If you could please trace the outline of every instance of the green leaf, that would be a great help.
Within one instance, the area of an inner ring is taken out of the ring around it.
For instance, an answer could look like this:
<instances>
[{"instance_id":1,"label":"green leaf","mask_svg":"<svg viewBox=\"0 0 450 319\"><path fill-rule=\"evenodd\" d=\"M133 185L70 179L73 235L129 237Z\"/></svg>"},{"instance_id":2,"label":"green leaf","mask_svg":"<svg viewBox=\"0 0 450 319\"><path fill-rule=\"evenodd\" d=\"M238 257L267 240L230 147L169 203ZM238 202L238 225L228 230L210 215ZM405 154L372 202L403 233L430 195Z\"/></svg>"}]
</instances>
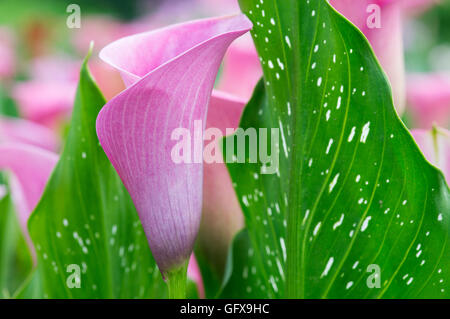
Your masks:
<instances>
[{"instance_id":1,"label":"green leaf","mask_svg":"<svg viewBox=\"0 0 450 319\"><path fill-rule=\"evenodd\" d=\"M211 299L216 297L220 289L221 282L222 278L218 275L214 268L209 261L205 256L201 248L197 247L194 250L196 259L199 267L203 282L205 293L205 299Z\"/></svg>"},{"instance_id":2,"label":"green leaf","mask_svg":"<svg viewBox=\"0 0 450 319\"><path fill-rule=\"evenodd\" d=\"M8 116L13 117L19 117L19 112L15 103L13 99L9 96L7 94L5 90L0 83L0 115Z\"/></svg>"},{"instance_id":3,"label":"green leaf","mask_svg":"<svg viewBox=\"0 0 450 319\"><path fill-rule=\"evenodd\" d=\"M23 283L21 287L17 290L13 297L13 298L18 299L39 299L43 298L44 294L42 283L42 276L38 268L33 271Z\"/></svg>"},{"instance_id":4,"label":"green leaf","mask_svg":"<svg viewBox=\"0 0 450 319\"><path fill-rule=\"evenodd\" d=\"M245 298L258 299L268 297L273 297L264 284L264 279L258 270L262 265L258 264L258 259L250 240L248 232L245 228L236 235L230 248L230 252L228 255L227 266L223 286L221 291L219 297L225 299L242 299L245 295ZM246 280L244 284L242 284L242 280Z\"/></svg>"},{"instance_id":5,"label":"green leaf","mask_svg":"<svg viewBox=\"0 0 450 319\"><path fill-rule=\"evenodd\" d=\"M244 113L241 128L280 128L279 171L272 175L261 174L261 164L228 164L244 214L256 261L245 267L257 267L257 275L264 279L259 288L253 278L241 276L226 284L231 287L250 285L254 289L265 287L266 297L313 298L448 298L450 294L450 246L450 195L443 175L426 161L394 110L389 84L366 39L354 26L334 10L325 0L310 1L240 0L241 7L254 24L252 34L261 59L264 75L264 85L259 85ZM371 265L379 266L380 287L368 287L377 280ZM234 268L238 275L243 270Z\"/></svg>"},{"instance_id":6,"label":"green leaf","mask_svg":"<svg viewBox=\"0 0 450 319\"><path fill-rule=\"evenodd\" d=\"M14 211L12 202L10 196L7 195L0 200L0 298L8 298L12 297L14 293L31 272L33 261L26 241L21 231L17 217Z\"/></svg>"},{"instance_id":7,"label":"green leaf","mask_svg":"<svg viewBox=\"0 0 450 319\"><path fill-rule=\"evenodd\" d=\"M144 233L133 204L126 190L100 146L97 138L95 122L97 115L105 101L90 75L85 61L82 67L70 129L61 157L47 185L42 198L29 220L29 230L36 249L45 295L49 298L155 298L167 296L167 290L150 252ZM75 287L77 266L81 272L79 289Z\"/></svg>"}]
</instances>

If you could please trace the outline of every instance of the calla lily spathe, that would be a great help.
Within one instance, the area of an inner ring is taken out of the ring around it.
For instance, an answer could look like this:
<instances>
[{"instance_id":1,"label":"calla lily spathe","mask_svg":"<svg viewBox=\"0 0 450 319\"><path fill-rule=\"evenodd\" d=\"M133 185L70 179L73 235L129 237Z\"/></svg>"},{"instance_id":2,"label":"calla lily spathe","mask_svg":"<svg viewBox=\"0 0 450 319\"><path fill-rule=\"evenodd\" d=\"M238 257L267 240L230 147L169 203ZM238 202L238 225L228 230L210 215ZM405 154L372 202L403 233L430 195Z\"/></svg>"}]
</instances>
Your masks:
<instances>
[{"instance_id":1,"label":"calla lily spathe","mask_svg":"<svg viewBox=\"0 0 450 319\"><path fill-rule=\"evenodd\" d=\"M229 246L234 236L244 225L244 220L242 211L232 184L230 176L225 163L204 163L203 196L203 212L198 241L199 248L205 257L219 275L223 274L227 257ZM225 134L226 129L233 129L237 128L244 108L246 104L246 100L231 95L220 91L214 91L209 104L206 128L216 128ZM220 143L216 140L213 142L205 140L205 144L214 143Z\"/></svg>"},{"instance_id":2,"label":"calla lily spathe","mask_svg":"<svg viewBox=\"0 0 450 319\"><path fill-rule=\"evenodd\" d=\"M176 142L170 139L173 129L184 128L194 132L194 120L206 121L207 108L217 73L225 51L233 40L247 32L251 27L251 22L243 15L201 20L127 37L112 43L101 51L100 56L120 71L127 89L107 103L97 118L97 132L101 145L127 188L136 207L154 257L162 273L182 266L190 257L200 224L202 204L203 163L177 164L171 160L171 150Z\"/></svg>"}]
</instances>

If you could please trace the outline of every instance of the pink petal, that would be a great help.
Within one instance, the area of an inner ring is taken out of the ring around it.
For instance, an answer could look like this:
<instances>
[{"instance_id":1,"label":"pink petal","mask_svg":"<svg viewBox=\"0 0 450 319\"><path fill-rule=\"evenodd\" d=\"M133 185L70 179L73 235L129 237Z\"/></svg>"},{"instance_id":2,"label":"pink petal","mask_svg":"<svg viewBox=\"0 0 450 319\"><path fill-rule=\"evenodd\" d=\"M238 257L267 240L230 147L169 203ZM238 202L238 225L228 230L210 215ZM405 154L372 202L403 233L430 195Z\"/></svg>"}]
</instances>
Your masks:
<instances>
[{"instance_id":1,"label":"pink petal","mask_svg":"<svg viewBox=\"0 0 450 319\"><path fill-rule=\"evenodd\" d=\"M189 261L187 273L188 277L194 281L196 283L200 299L204 299L205 297L205 290L201 272L194 254L192 254Z\"/></svg>"},{"instance_id":2,"label":"pink petal","mask_svg":"<svg viewBox=\"0 0 450 319\"><path fill-rule=\"evenodd\" d=\"M252 95L254 89L257 83L262 76L262 70L258 56L250 35L246 35L233 43L230 47L225 56L223 68L218 87L219 89L248 100Z\"/></svg>"},{"instance_id":3,"label":"pink petal","mask_svg":"<svg viewBox=\"0 0 450 319\"><path fill-rule=\"evenodd\" d=\"M31 213L37 204L42 195L45 186L55 165L56 165L58 158L56 154L34 146L16 143L0 144L0 170L7 170L13 173L11 181L11 189L13 197L19 216L19 221L26 235L27 233L26 224Z\"/></svg>"},{"instance_id":4,"label":"pink petal","mask_svg":"<svg viewBox=\"0 0 450 319\"><path fill-rule=\"evenodd\" d=\"M247 103L247 99L243 98L218 90L214 90L212 94L209 106L207 117L207 121L206 128L217 128L224 132L229 128L238 129L242 113Z\"/></svg>"},{"instance_id":5,"label":"pink petal","mask_svg":"<svg viewBox=\"0 0 450 319\"><path fill-rule=\"evenodd\" d=\"M435 131L431 130L413 130L412 135L427 159L429 161L434 165L440 169L441 169L445 176L448 184L450 184L450 131L440 128L436 128Z\"/></svg>"},{"instance_id":6,"label":"pink petal","mask_svg":"<svg viewBox=\"0 0 450 319\"><path fill-rule=\"evenodd\" d=\"M80 61L71 58L67 56L61 55L52 55L48 56L45 56L33 59L30 66L30 78L36 81L52 82L68 82L77 83L79 78L79 72L81 65Z\"/></svg>"},{"instance_id":7,"label":"pink petal","mask_svg":"<svg viewBox=\"0 0 450 319\"><path fill-rule=\"evenodd\" d=\"M108 100L115 96L125 89L125 86L120 75L114 68L106 64L98 58L92 57L89 62L89 68L94 78L102 93L105 97Z\"/></svg>"},{"instance_id":8,"label":"pink petal","mask_svg":"<svg viewBox=\"0 0 450 319\"><path fill-rule=\"evenodd\" d=\"M19 83L15 86L12 94L18 105L20 111L24 118L41 124L50 125L56 121L69 115L71 111L74 101L76 89L76 82L59 81L41 81L38 80Z\"/></svg>"},{"instance_id":9,"label":"pink petal","mask_svg":"<svg viewBox=\"0 0 450 319\"><path fill-rule=\"evenodd\" d=\"M157 263L163 273L181 265L189 258L199 227L201 215L203 167L202 163L176 164L171 157L172 148L178 142L171 140L171 133L178 128L187 128L193 137L194 120L205 121L208 103L219 66L227 48L233 40L251 29L251 22L243 15L239 16L201 20L170 27L121 39L102 50L101 57L120 70L128 88L108 103L101 111L97 120L97 131L101 145L126 186L135 204L148 239L150 247Z\"/></svg>"},{"instance_id":10,"label":"pink petal","mask_svg":"<svg viewBox=\"0 0 450 319\"><path fill-rule=\"evenodd\" d=\"M46 127L32 122L20 119L3 117L0 116L0 143L6 142L27 144L36 146L47 150L56 152L58 150L60 143L59 137L52 131Z\"/></svg>"},{"instance_id":11,"label":"pink petal","mask_svg":"<svg viewBox=\"0 0 450 319\"><path fill-rule=\"evenodd\" d=\"M450 124L450 75L436 73L434 74L412 74L408 76L407 87L407 95L409 106L415 121L418 127L427 129L431 129L434 123L443 127L448 127Z\"/></svg>"},{"instance_id":12,"label":"pink petal","mask_svg":"<svg viewBox=\"0 0 450 319\"><path fill-rule=\"evenodd\" d=\"M359 28L365 35L371 44L375 53L390 81L392 87L395 107L400 115L403 112L405 103L405 72L403 52L402 31L402 0L380 0L376 1L370 0L331 0L330 3L342 14ZM369 4L378 4L381 8L381 28L369 28L367 24L367 18L371 15L367 11Z\"/></svg>"},{"instance_id":13,"label":"pink petal","mask_svg":"<svg viewBox=\"0 0 450 319\"><path fill-rule=\"evenodd\" d=\"M242 211L236 196L229 173L224 163L204 163L203 198L203 212L198 241L200 249L207 259L216 269L220 273L223 271L230 242L238 230L242 228L244 223L243 218ZM219 91L215 91L212 96L209 106L207 117L207 128L217 128L225 134L228 127L234 129L239 127L239 123L242 112L246 104L245 100L237 98ZM205 145L211 142L206 140ZM214 141L216 145L218 141Z\"/></svg>"}]
</instances>

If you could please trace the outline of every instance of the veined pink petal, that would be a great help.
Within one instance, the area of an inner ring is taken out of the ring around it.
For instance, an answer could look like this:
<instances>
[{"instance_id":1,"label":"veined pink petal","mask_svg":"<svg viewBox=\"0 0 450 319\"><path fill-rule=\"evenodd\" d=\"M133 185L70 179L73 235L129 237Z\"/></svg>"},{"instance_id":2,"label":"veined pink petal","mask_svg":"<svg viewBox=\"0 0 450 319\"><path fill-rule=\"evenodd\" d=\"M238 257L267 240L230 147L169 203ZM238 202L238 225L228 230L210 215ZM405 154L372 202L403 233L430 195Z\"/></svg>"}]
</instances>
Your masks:
<instances>
[{"instance_id":1,"label":"veined pink petal","mask_svg":"<svg viewBox=\"0 0 450 319\"><path fill-rule=\"evenodd\" d=\"M229 173L224 163L204 163L203 212L198 241L199 246L206 258L212 265L219 274L223 272L230 242L238 230L242 228L244 224L242 211L236 196ZM245 100L230 95L219 91L214 91L209 106L207 117L207 128L218 128L225 136L227 128L235 129L239 127L239 123L242 112L246 104ZM205 141L205 145L211 143L211 141ZM218 141L213 141L217 145Z\"/></svg>"},{"instance_id":2,"label":"veined pink petal","mask_svg":"<svg viewBox=\"0 0 450 319\"><path fill-rule=\"evenodd\" d=\"M375 53L390 81L393 92L394 102L397 112L401 114L403 112L405 103L405 72L403 52L402 27L402 20L403 0L331 0L330 3L343 15L357 26L365 35L371 44ZM369 28L367 21L372 12L367 12L367 9L370 4L376 4L380 6L381 10L381 28Z\"/></svg>"},{"instance_id":3,"label":"veined pink petal","mask_svg":"<svg viewBox=\"0 0 450 319\"><path fill-rule=\"evenodd\" d=\"M249 100L252 95L254 89L257 83L262 76L262 70L256 49L249 34L245 35L232 44L226 54L224 60L222 73L219 82L218 89Z\"/></svg>"},{"instance_id":4,"label":"veined pink petal","mask_svg":"<svg viewBox=\"0 0 450 319\"><path fill-rule=\"evenodd\" d=\"M409 74L407 80L407 97L410 110L418 127L426 129L431 129L432 125L436 124L442 127L448 127L450 124L450 75L446 74L432 73L434 74Z\"/></svg>"},{"instance_id":5,"label":"veined pink petal","mask_svg":"<svg viewBox=\"0 0 450 319\"><path fill-rule=\"evenodd\" d=\"M121 39L102 50L101 57L120 70L128 88L109 102L101 111L97 120L97 131L101 145L130 193L146 233L151 250L162 273L182 265L190 256L198 230L201 216L203 168L202 158L197 162L176 164L171 157L172 148L178 143L170 138L175 129L186 128L194 138L194 120L201 120L205 126L207 108L216 75L225 51L233 40L251 29L251 22L243 15L195 21Z\"/></svg>"},{"instance_id":6,"label":"veined pink petal","mask_svg":"<svg viewBox=\"0 0 450 319\"><path fill-rule=\"evenodd\" d=\"M190 260L189 261L187 273L188 277L194 281L196 283L198 291L199 296L200 300L205 298L205 290L201 272L194 254L191 254Z\"/></svg>"},{"instance_id":7,"label":"veined pink petal","mask_svg":"<svg viewBox=\"0 0 450 319\"><path fill-rule=\"evenodd\" d=\"M32 145L51 151L55 152L58 150L60 143L59 137L51 130L44 126L28 121L20 119L4 117L0 117L0 143L10 142L11 143L19 143Z\"/></svg>"},{"instance_id":8,"label":"veined pink petal","mask_svg":"<svg viewBox=\"0 0 450 319\"><path fill-rule=\"evenodd\" d=\"M440 128L435 128L431 130L413 130L412 135L427 159L434 165L443 171L446 178L448 184L450 184L450 131Z\"/></svg>"},{"instance_id":9,"label":"veined pink petal","mask_svg":"<svg viewBox=\"0 0 450 319\"><path fill-rule=\"evenodd\" d=\"M26 224L31 213L37 204L42 195L44 188L57 161L58 157L55 153L30 145L15 143L0 144L0 170L7 170L13 173L11 180L11 190L14 202L19 215L19 220L25 234L27 234Z\"/></svg>"},{"instance_id":10,"label":"veined pink petal","mask_svg":"<svg viewBox=\"0 0 450 319\"><path fill-rule=\"evenodd\" d=\"M74 102L76 89L76 82L70 82L64 81L60 82L56 81L33 81L23 82L16 85L13 90L13 97L17 102L18 106L23 117L29 120L43 124L50 125L62 117L69 115L71 111Z\"/></svg>"}]
</instances>

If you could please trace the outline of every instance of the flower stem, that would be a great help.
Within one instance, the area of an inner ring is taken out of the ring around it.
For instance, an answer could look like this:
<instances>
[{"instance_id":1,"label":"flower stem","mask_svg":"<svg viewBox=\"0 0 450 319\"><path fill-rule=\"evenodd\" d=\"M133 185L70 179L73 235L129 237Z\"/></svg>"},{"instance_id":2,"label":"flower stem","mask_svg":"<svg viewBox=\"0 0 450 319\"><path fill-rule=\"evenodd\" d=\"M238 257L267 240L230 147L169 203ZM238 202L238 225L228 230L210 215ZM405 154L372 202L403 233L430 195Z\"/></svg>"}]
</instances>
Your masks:
<instances>
[{"instance_id":1,"label":"flower stem","mask_svg":"<svg viewBox=\"0 0 450 319\"><path fill-rule=\"evenodd\" d=\"M186 297L187 270L188 262L180 267L167 272L164 274L166 278L166 282L168 286L169 295L169 299L185 299Z\"/></svg>"}]
</instances>

